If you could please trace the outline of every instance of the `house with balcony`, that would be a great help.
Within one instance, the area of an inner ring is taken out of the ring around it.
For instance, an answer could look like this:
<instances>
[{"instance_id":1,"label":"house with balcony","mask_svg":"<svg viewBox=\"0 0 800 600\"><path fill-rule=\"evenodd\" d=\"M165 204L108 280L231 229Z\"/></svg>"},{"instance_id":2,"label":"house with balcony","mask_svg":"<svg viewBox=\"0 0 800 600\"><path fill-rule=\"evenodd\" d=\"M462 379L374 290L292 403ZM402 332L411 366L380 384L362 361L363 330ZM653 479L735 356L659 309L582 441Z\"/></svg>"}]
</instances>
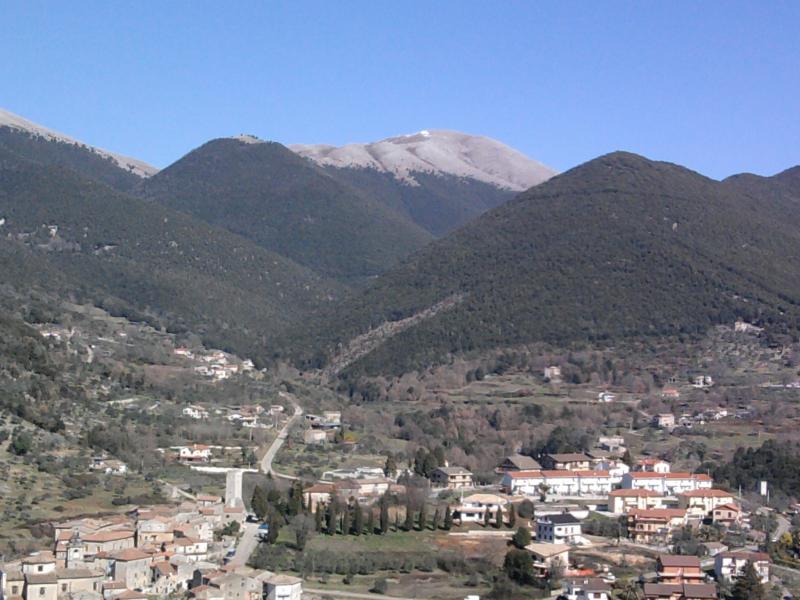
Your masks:
<instances>
[{"instance_id":1,"label":"house with balcony","mask_svg":"<svg viewBox=\"0 0 800 600\"><path fill-rule=\"evenodd\" d=\"M581 521L569 513L564 514L550 515L539 518L536 522L536 540L538 543L561 544L575 544L580 541L582 534L582 528Z\"/></svg>"},{"instance_id":2,"label":"house with balcony","mask_svg":"<svg viewBox=\"0 0 800 600\"><path fill-rule=\"evenodd\" d=\"M611 491L608 495L608 511L618 515L623 515L628 513L632 509L637 509L642 510L664 508L665 497L661 493L646 489L619 489Z\"/></svg>"},{"instance_id":3,"label":"house with balcony","mask_svg":"<svg viewBox=\"0 0 800 600\"><path fill-rule=\"evenodd\" d=\"M733 504L734 500L734 495L730 492L713 488L709 489L698 489L678 494L679 507L686 510L690 518L698 518L703 519L713 516L713 510L718 506Z\"/></svg>"},{"instance_id":4,"label":"house with balcony","mask_svg":"<svg viewBox=\"0 0 800 600\"><path fill-rule=\"evenodd\" d=\"M441 487L449 489L464 489L473 487L472 473L465 468L445 466L436 468L430 475L430 481L434 487Z\"/></svg>"},{"instance_id":5,"label":"house with balcony","mask_svg":"<svg viewBox=\"0 0 800 600\"><path fill-rule=\"evenodd\" d=\"M702 568L700 558L696 556L662 554L658 556L656 563L656 570L658 583L688 584L697 583L703 583L705 579L705 575Z\"/></svg>"},{"instance_id":6,"label":"house with balcony","mask_svg":"<svg viewBox=\"0 0 800 600\"><path fill-rule=\"evenodd\" d=\"M686 511L679 509L658 508L648 509L634 509L629 510L627 514L627 528L629 538L638 543L657 543L661 544L671 542L673 531L687 524Z\"/></svg>"}]
</instances>

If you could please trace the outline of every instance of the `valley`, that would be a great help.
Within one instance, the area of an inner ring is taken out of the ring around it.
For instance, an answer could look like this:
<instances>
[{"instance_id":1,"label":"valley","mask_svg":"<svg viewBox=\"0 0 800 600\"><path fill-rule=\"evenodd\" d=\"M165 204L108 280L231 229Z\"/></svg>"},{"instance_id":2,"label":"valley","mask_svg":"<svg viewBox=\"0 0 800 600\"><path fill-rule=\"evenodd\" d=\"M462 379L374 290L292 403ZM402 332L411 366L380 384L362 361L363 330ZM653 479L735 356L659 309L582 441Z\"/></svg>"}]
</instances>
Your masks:
<instances>
[{"instance_id":1,"label":"valley","mask_svg":"<svg viewBox=\"0 0 800 600\"><path fill-rule=\"evenodd\" d=\"M237 600L287 593L286 597L511 598L582 596L575 586L592 585L601 599L662 600L670 564L691 573L699 600L729 594L745 564L758 569L770 594L800 594L800 337L796 167L770 177L738 175L719 182L680 166L624 152L606 154L560 174L493 139L437 129L361 145L284 145L248 136L212 139L161 170L71 139L4 111L0 115L0 545L3 594L12 597L37 585L103 593L105 600L168 597Z\"/></svg>"}]
</instances>

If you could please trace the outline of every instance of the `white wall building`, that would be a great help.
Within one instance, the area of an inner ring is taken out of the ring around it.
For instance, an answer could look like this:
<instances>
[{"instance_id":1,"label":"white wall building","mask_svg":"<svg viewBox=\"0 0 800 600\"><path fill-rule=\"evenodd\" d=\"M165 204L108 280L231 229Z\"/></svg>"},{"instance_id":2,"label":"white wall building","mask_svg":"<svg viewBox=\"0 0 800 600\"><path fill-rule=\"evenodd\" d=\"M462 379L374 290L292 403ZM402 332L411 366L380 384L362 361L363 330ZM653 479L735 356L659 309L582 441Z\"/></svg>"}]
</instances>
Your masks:
<instances>
[{"instance_id":1,"label":"white wall building","mask_svg":"<svg viewBox=\"0 0 800 600\"><path fill-rule=\"evenodd\" d=\"M278 574L266 579L264 584L266 600L302 600L302 580L296 577Z\"/></svg>"},{"instance_id":2,"label":"white wall building","mask_svg":"<svg viewBox=\"0 0 800 600\"><path fill-rule=\"evenodd\" d=\"M581 522L571 514L560 514L558 515L550 515L537 519L536 540L540 543L569 544L578 542L582 534L581 527Z\"/></svg>"},{"instance_id":3,"label":"white wall building","mask_svg":"<svg viewBox=\"0 0 800 600\"><path fill-rule=\"evenodd\" d=\"M611 476L608 471L575 471L557 470L555 471L528 471L508 472L503 476L502 483L503 490L512 495L538 495L546 491L548 495L565 496L605 496L612 490L614 485Z\"/></svg>"},{"instance_id":4,"label":"white wall building","mask_svg":"<svg viewBox=\"0 0 800 600\"><path fill-rule=\"evenodd\" d=\"M711 489L713 482L708 474L694 474L682 472L670 473L636 472L630 472L623 476L621 484L622 489L648 489L664 495L675 495L699 489Z\"/></svg>"}]
</instances>

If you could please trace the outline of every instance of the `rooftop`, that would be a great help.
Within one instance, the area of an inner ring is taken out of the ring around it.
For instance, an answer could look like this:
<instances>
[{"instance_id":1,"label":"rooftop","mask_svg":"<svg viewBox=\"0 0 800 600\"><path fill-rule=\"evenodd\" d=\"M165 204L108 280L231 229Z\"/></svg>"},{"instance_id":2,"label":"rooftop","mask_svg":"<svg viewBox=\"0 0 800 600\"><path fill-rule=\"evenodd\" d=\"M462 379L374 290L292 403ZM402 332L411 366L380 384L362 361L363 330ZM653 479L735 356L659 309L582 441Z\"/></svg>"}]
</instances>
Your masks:
<instances>
[{"instance_id":1,"label":"rooftop","mask_svg":"<svg viewBox=\"0 0 800 600\"><path fill-rule=\"evenodd\" d=\"M673 555L664 554L659 555L658 559L662 566L667 567L690 567L700 569L701 565L700 559L696 556L680 555Z\"/></svg>"},{"instance_id":2,"label":"rooftop","mask_svg":"<svg viewBox=\"0 0 800 600\"><path fill-rule=\"evenodd\" d=\"M546 522L550 522L554 524L560 525L573 524L577 524L581 523L581 521L569 513L564 514L548 515L540 518L539 521Z\"/></svg>"}]
</instances>

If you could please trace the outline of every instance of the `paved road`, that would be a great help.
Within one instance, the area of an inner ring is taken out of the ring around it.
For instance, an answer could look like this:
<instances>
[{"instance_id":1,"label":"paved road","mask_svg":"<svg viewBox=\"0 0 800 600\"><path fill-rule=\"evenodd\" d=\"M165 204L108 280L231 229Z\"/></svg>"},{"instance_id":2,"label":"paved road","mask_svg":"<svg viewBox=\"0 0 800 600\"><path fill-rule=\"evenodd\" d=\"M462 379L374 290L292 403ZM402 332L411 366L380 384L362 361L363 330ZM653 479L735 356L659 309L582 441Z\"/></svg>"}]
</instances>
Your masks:
<instances>
[{"instance_id":1,"label":"paved road","mask_svg":"<svg viewBox=\"0 0 800 600\"><path fill-rule=\"evenodd\" d=\"M258 523L245 523L243 532L236 547L234 556L231 559L228 564L237 567L245 566L249 558L258 544Z\"/></svg>"},{"instance_id":2,"label":"paved road","mask_svg":"<svg viewBox=\"0 0 800 600\"><path fill-rule=\"evenodd\" d=\"M183 490L177 486L173 484L163 480L159 479L158 481L170 490L172 496L179 495L183 497L192 501L196 501L196 497L193 495Z\"/></svg>"},{"instance_id":3,"label":"paved road","mask_svg":"<svg viewBox=\"0 0 800 600\"><path fill-rule=\"evenodd\" d=\"M273 472L272 463L277 453L280 449L288 436L290 429L301 419L303 412L302 408L292 400L294 407L294 414L284 426L281 430L276 438L267 450L260 462L260 469L264 474L271 473L277 476L281 476L280 474Z\"/></svg>"},{"instance_id":4,"label":"paved road","mask_svg":"<svg viewBox=\"0 0 800 600\"><path fill-rule=\"evenodd\" d=\"M417 600L413 598L367 593L363 593L333 590L308 588L304 587L303 592L304 598L311 597L311 598L328 597L343 598L366 599L374 600L380 598L388 598L396 600Z\"/></svg>"},{"instance_id":5,"label":"paved road","mask_svg":"<svg viewBox=\"0 0 800 600\"><path fill-rule=\"evenodd\" d=\"M785 517L779 513L775 513L777 524L776 528L772 536L772 541L775 542L779 540L783 535L791 530L791 522Z\"/></svg>"}]
</instances>

